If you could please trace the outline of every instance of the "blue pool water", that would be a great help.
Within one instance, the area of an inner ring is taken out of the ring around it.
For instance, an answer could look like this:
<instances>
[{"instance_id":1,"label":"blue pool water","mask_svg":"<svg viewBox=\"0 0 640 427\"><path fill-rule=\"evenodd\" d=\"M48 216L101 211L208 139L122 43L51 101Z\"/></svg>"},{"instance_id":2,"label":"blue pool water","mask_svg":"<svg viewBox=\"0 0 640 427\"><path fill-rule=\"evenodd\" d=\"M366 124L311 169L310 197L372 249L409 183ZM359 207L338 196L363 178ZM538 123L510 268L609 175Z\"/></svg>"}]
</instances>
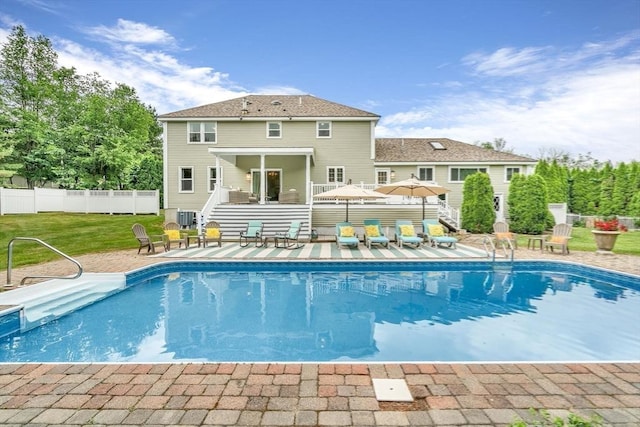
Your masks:
<instances>
[{"instance_id":1,"label":"blue pool water","mask_svg":"<svg viewBox=\"0 0 640 427\"><path fill-rule=\"evenodd\" d=\"M640 278L566 263L532 262L497 263L467 262L288 262L183 262L162 264L128 274L125 290L37 328L0 339L0 362L160 362L183 361L341 361L364 362L440 361L640 361Z\"/></svg>"}]
</instances>

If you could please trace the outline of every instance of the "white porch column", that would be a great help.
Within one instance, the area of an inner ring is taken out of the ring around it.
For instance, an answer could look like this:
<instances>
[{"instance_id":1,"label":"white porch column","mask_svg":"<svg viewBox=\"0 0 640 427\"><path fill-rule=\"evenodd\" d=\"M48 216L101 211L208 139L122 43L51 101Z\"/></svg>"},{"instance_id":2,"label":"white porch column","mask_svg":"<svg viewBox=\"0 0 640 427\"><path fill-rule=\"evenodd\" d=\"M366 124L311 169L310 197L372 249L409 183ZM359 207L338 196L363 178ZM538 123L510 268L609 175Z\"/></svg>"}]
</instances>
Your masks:
<instances>
[{"instance_id":1,"label":"white porch column","mask_svg":"<svg viewBox=\"0 0 640 427\"><path fill-rule=\"evenodd\" d=\"M265 162L265 155L261 153L260 158L260 204L265 204L266 196L265 198L266 189L266 185Z\"/></svg>"},{"instance_id":2,"label":"white porch column","mask_svg":"<svg viewBox=\"0 0 640 427\"><path fill-rule=\"evenodd\" d=\"M216 195L216 205L219 205L221 200L221 193L220 189L222 185L222 182L221 169L219 156L216 155L215 158L216 181L216 189L215 187Z\"/></svg>"},{"instance_id":3,"label":"white porch column","mask_svg":"<svg viewBox=\"0 0 640 427\"><path fill-rule=\"evenodd\" d=\"M305 183L307 190L305 191L306 195L306 204L310 204L310 198L312 197L311 190L312 190L310 186L309 187L310 179L310 160L311 156L308 154L306 155L305 172Z\"/></svg>"}]
</instances>

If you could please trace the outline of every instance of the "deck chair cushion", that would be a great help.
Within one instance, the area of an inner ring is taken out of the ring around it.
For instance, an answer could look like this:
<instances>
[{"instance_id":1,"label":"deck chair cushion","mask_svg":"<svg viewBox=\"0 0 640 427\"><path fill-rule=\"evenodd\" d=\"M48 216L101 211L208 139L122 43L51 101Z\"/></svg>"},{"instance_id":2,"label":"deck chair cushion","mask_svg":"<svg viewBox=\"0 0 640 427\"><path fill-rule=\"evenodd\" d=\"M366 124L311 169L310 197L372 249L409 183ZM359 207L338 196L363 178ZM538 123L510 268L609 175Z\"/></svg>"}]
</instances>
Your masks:
<instances>
[{"instance_id":1,"label":"deck chair cushion","mask_svg":"<svg viewBox=\"0 0 640 427\"><path fill-rule=\"evenodd\" d=\"M180 238L180 230L165 230L164 234L171 240L179 240Z\"/></svg>"},{"instance_id":2,"label":"deck chair cushion","mask_svg":"<svg viewBox=\"0 0 640 427\"><path fill-rule=\"evenodd\" d=\"M206 237L209 238L216 238L220 237L220 229L218 228L207 228L206 231Z\"/></svg>"},{"instance_id":3,"label":"deck chair cushion","mask_svg":"<svg viewBox=\"0 0 640 427\"><path fill-rule=\"evenodd\" d=\"M564 244L567 242L567 238L563 236L552 236L549 241L551 243L560 244Z\"/></svg>"},{"instance_id":4,"label":"deck chair cushion","mask_svg":"<svg viewBox=\"0 0 640 427\"><path fill-rule=\"evenodd\" d=\"M442 226L437 224L430 224L429 226L428 224L428 229L429 235L433 236L434 237L443 237L445 234Z\"/></svg>"},{"instance_id":5,"label":"deck chair cushion","mask_svg":"<svg viewBox=\"0 0 640 427\"><path fill-rule=\"evenodd\" d=\"M413 225L400 225L400 231L402 236L413 236L415 235L415 231Z\"/></svg>"},{"instance_id":6,"label":"deck chair cushion","mask_svg":"<svg viewBox=\"0 0 640 427\"><path fill-rule=\"evenodd\" d=\"M365 232L368 237L380 237L380 234L379 229L377 225L367 225L363 228L365 228Z\"/></svg>"},{"instance_id":7,"label":"deck chair cushion","mask_svg":"<svg viewBox=\"0 0 640 427\"><path fill-rule=\"evenodd\" d=\"M499 240L508 240L513 239L513 233L509 232L497 232L496 234L496 238Z\"/></svg>"},{"instance_id":8,"label":"deck chair cushion","mask_svg":"<svg viewBox=\"0 0 640 427\"><path fill-rule=\"evenodd\" d=\"M349 226L342 226L344 227L340 227L340 237L354 237L355 235L355 231L353 227Z\"/></svg>"}]
</instances>

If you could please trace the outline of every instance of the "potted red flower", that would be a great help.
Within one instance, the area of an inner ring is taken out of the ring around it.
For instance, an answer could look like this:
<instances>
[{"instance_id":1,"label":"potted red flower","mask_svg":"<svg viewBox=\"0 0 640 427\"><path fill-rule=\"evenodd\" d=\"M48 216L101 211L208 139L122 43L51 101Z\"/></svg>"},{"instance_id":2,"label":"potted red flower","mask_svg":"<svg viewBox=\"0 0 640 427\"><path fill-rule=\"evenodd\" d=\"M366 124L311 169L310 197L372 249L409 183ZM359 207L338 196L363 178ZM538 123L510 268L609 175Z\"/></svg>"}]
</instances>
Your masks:
<instances>
[{"instance_id":1,"label":"potted red flower","mask_svg":"<svg viewBox=\"0 0 640 427\"><path fill-rule=\"evenodd\" d=\"M611 254L617 238L620 233L627 230L625 226L619 223L619 220L615 217L607 219L597 220L593 221L595 229L591 231L594 235L596 242L597 249L596 253L603 254Z\"/></svg>"}]
</instances>

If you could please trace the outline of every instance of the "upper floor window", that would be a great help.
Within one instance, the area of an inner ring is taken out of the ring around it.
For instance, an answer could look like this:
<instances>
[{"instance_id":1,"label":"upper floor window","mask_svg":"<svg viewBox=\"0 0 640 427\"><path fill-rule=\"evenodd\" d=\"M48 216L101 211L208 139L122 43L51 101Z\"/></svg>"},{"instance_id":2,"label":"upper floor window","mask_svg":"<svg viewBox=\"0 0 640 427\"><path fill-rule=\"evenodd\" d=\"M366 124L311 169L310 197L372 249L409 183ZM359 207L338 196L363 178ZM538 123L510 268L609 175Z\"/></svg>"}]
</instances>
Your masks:
<instances>
[{"instance_id":1,"label":"upper floor window","mask_svg":"<svg viewBox=\"0 0 640 427\"><path fill-rule=\"evenodd\" d=\"M208 172L208 178L209 186L208 190L209 192L213 192L215 190L217 183L218 185L217 169L214 167L209 167Z\"/></svg>"},{"instance_id":2,"label":"upper floor window","mask_svg":"<svg viewBox=\"0 0 640 427\"><path fill-rule=\"evenodd\" d=\"M466 167L468 168L451 167L450 170L450 179L449 177L450 182L463 182L466 178L468 176L475 173L480 172L487 173L487 168L478 168Z\"/></svg>"},{"instance_id":3,"label":"upper floor window","mask_svg":"<svg viewBox=\"0 0 640 427\"><path fill-rule=\"evenodd\" d=\"M281 138L282 130L282 126L281 122L267 122L267 137L270 138Z\"/></svg>"},{"instance_id":4,"label":"upper floor window","mask_svg":"<svg viewBox=\"0 0 640 427\"><path fill-rule=\"evenodd\" d=\"M344 183L344 167L340 166L336 167L327 167L327 183Z\"/></svg>"},{"instance_id":5,"label":"upper floor window","mask_svg":"<svg viewBox=\"0 0 640 427\"><path fill-rule=\"evenodd\" d=\"M512 179L514 175L522 173L520 171L520 167L505 167L505 182L510 182Z\"/></svg>"},{"instance_id":6,"label":"upper floor window","mask_svg":"<svg viewBox=\"0 0 640 427\"><path fill-rule=\"evenodd\" d=\"M376 185L383 185L390 184L390 169L376 169L375 172Z\"/></svg>"},{"instance_id":7,"label":"upper floor window","mask_svg":"<svg viewBox=\"0 0 640 427\"><path fill-rule=\"evenodd\" d=\"M317 122L317 138L331 138L331 133L332 123L330 122Z\"/></svg>"},{"instance_id":8,"label":"upper floor window","mask_svg":"<svg viewBox=\"0 0 640 427\"><path fill-rule=\"evenodd\" d=\"M418 167L418 179L422 181L434 181L434 174L433 167Z\"/></svg>"},{"instance_id":9,"label":"upper floor window","mask_svg":"<svg viewBox=\"0 0 640 427\"><path fill-rule=\"evenodd\" d=\"M190 193L194 192L194 176L192 167L180 167L179 172L179 192L184 193Z\"/></svg>"},{"instance_id":10,"label":"upper floor window","mask_svg":"<svg viewBox=\"0 0 640 427\"><path fill-rule=\"evenodd\" d=\"M216 143L217 126L217 122L188 122L188 128L189 134L188 139L189 143L208 143L206 144Z\"/></svg>"}]
</instances>

